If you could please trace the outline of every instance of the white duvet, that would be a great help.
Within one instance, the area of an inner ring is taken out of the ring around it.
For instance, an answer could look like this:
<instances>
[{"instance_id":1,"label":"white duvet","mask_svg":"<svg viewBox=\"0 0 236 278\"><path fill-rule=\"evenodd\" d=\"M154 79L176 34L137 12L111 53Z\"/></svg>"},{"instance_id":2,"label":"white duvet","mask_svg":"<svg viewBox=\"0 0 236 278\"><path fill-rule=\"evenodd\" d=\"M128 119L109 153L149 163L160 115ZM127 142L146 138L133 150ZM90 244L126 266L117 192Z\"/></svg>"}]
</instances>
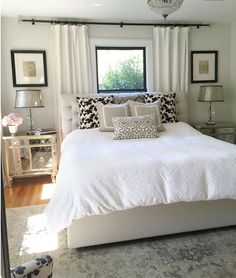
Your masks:
<instances>
[{"instance_id":1,"label":"white duvet","mask_svg":"<svg viewBox=\"0 0 236 278\"><path fill-rule=\"evenodd\" d=\"M146 206L184 201L189 202L193 201L231 198L236 200L236 146L201 134L185 123L180 122L172 124L165 124L166 131L160 133L160 138L150 139L126 140L117 141L113 139L113 133L107 132L101 132L97 129L83 130L75 130L66 137L62 146L62 153L59 171L57 177L57 185L53 196L45 211L50 227L58 231L70 225L73 219L77 219L87 215L94 215L105 214L117 210L123 210L140 206Z\"/></svg>"}]
</instances>

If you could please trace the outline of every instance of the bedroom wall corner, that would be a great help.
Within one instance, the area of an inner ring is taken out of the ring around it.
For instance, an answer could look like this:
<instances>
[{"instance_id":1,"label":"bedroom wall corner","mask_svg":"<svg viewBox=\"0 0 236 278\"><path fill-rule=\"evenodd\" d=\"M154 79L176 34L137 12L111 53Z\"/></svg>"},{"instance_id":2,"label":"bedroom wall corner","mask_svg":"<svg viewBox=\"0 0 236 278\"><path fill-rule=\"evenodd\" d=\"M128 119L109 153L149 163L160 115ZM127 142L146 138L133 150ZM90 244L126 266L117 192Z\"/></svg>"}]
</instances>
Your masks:
<instances>
[{"instance_id":1,"label":"bedroom wall corner","mask_svg":"<svg viewBox=\"0 0 236 278\"><path fill-rule=\"evenodd\" d=\"M232 121L233 114L231 107L236 105L236 99L232 97L230 81L230 67L231 55L230 51L231 47L231 24L221 23L216 24L212 24L210 28L192 28L190 36L190 50L218 50L218 83L198 83L190 84L189 99L189 118L190 122L204 122L207 120L207 116L208 104L198 102L198 97L200 85L211 84L213 85L220 84L224 86L225 101L220 103L213 103L216 113L216 121Z\"/></svg>"},{"instance_id":2,"label":"bedroom wall corner","mask_svg":"<svg viewBox=\"0 0 236 278\"><path fill-rule=\"evenodd\" d=\"M211 28L205 27L198 29L196 28L192 28L190 34L190 50L219 50L219 77L218 84L222 84L224 87L226 101L223 103L215 103L216 117L217 121L232 121L232 100L236 106L236 102L230 93L230 61L231 57L230 52L231 30L231 25L219 23L211 25ZM152 28L146 27L125 27L121 28L117 26L89 26L89 38L116 39L152 39L152 35L153 31ZM198 103L198 98L199 86L202 84L190 84L189 89L189 109L190 113L189 118L190 122L206 122L208 105L205 103Z\"/></svg>"},{"instance_id":3,"label":"bedroom wall corner","mask_svg":"<svg viewBox=\"0 0 236 278\"><path fill-rule=\"evenodd\" d=\"M48 87L37 87L37 89L41 89L45 108L34 109L33 113L36 127L43 127L54 126L54 100L53 95L51 58L50 41L50 25L46 24L34 24L36 25L18 23L18 18L2 17L1 36L2 34L1 65L2 69L1 76L2 80L1 87L1 95L2 115L5 115L11 112L16 112L23 116L24 120L23 124L20 127L20 132L27 130L28 126L27 120L26 118L28 113L27 109L14 109L15 93L17 89L23 89L23 87L13 87L12 78L12 73L10 51L11 49L28 50L46 50L48 83ZM3 132L7 132L6 127Z\"/></svg>"},{"instance_id":4,"label":"bedroom wall corner","mask_svg":"<svg viewBox=\"0 0 236 278\"><path fill-rule=\"evenodd\" d=\"M1 88L2 94L2 116L12 111L16 111L23 116L25 120L20 131L24 131L27 127L26 116L28 112L24 109L14 110L14 101L16 88L12 86L12 75L10 53L10 49L45 49L47 53L48 87L42 87L45 105L44 109L35 109L34 114L37 121L37 126L55 126L54 113L55 106L54 102L52 78L52 68L50 42L50 25L46 24L36 24L33 26L30 24L19 24L16 18L2 17L2 63L2 74L1 72L2 82ZM223 84L225 93L225 102L214 104L218 121L232 121L233 117L236 122L236 80L235 75L236 69L235 54L236 44L236 23L232 24L213 24L211 28L203 27L199 29L193 27L190 33L190 50L219 50L219 80L218 84ZM89 38L133 40L132 39L152 40L153 28L132 26L120 28L119 26L95 26L89 26ZM207 112L208 104L197 102L199 88L200 84L190 84L189 91L189 106L190 116L189 118L191 122L198 122L205 121L207 117Z\"/></svg>"},{"instance_id":5,"label":"bedroom wall corner","mask_svg":"<svg viewBox=\"0 0 236 278\"><path fill-rule=\"evenodd\" d=\"M231 88L230 86L232 102L231 104L232 116L232 120L236 125L236 22L231 24L231 76L230 74L231 80Z\"/></svg>"}]
</instances>

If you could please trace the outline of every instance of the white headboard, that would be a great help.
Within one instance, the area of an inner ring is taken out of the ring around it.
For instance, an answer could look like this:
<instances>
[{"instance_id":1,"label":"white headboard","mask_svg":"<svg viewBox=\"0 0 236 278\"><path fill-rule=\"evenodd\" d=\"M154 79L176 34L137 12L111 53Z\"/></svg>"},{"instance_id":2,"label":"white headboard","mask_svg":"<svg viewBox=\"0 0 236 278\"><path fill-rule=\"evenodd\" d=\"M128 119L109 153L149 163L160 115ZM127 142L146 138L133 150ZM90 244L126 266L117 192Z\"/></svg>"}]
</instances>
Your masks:
<instances>
[{"instance_id":1,"label":"white headboard","mask_svg":"<svg viewBox=\"0 0 236 278\"><path fill-rule=\"evenodd\" d=\"M69 133L75 129L79 128L80 118L79 110L78 105L76 99L76 97L91 97L106 96L110 94L101 94L95 94L82 95L76 94L61 94L59 99L60 105L61 125L63 138ZM119 94L120 96L124 95L122 96L134 95L134 93L127 93L125 94Z\"/></svg>"},{"instance_id":2,"label":"white headboard","mask_svg":"<svg viewBox=\"0 0 236 278\"><path fill-rule=\"evenodd\" d=\"M98 96L97 94L85 95L73 95L64 94L60 95L60 108L61 122L62 132L63 138L69 133L73 130L79 128L79 124L80 120L79 111L78 105L76 99L77 96L92 97ZM178 119L179 120L185 120L184 117L183 105L182 104L181 106L179 101L177 101L176 104ZM128 97L129 95L134 97L134 93L126 93L124 94L119 94L119 96L124 96ZM109 94L99 94L99 96L106 96ZM136 95L140 95L142 93L136 93Z\"/></svg>"},{"instance_id":3,"label":"white headboard","mask_svg":"<svg viewBox=\"0 0 236 278\"><path fill-rule=\"evenodd\" d=\"M77 94L71 95L73 94L67 95L69 94L61 94L59 99L60 107L61 122L62 132L63 138L69 133L73 130L79 128L80 118L78 105L76 99L77 95L79 97L91 97L106 96L110 94L104 94L100 93L99 95L97 94L81 95ZM143 93L123 93L118 95L120 96L124 96L128 97L129 96L140 95Z\"/></svg>"},{"instance_id":4,"label":"white headboard","mask_svg":"<svg viewBox=\"0 0 236 278\"><path fill-rule=\"evenodd\" d=\"M73 130L78 128L79 126L79 122L80 122L78 105L76 101L76 95L61 94L60 97L59 101L60 103L60 109L61 123L63 138L69 133Z\"/></svg>"}]
</instances>

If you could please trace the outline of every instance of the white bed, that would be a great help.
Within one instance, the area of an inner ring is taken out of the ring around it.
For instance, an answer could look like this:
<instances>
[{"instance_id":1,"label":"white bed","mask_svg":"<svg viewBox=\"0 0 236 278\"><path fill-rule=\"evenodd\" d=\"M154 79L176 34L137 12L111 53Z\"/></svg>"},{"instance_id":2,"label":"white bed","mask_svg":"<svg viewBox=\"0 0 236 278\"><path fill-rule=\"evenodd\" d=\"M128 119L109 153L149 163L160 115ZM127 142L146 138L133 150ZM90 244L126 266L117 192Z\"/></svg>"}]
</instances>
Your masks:
<instances>
[{"instance_id":1,"label":"white bed","mask_svg":"<svg viewBox=\"0 0 236 278\"><path fill-rule=\"evenodd\" d=\"M172 124L165 124L166 131L161 133L158 139L147 139L114 141L112 133L101 132L97 129L83 130L76 129L67 136L63 143L61 161L57 179L57 188L46 212L51 227L56 231L68 227L68 246L72 248L126 240L202 229L232 225L236 225L236 146L201 134L185 123L180 122Z\"/></svg>"}]
</instances>

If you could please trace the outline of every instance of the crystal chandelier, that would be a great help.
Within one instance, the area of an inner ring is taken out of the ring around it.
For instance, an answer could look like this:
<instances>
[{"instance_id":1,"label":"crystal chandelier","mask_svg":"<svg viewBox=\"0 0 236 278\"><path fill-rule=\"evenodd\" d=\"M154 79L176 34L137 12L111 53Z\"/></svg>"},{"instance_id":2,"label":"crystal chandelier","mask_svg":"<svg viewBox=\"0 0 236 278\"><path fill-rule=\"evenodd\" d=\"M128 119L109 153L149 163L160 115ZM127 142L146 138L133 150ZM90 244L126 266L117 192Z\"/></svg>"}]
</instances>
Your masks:
<instances>
[{"instance_id":1,"label":"crystal chandelier","mask_svg":"<svg viewBox=\"0 0 236 278\"><path fill-rule=\"evenodd\" d=\"M164 17L165 21L167 17L170 13L174 12L180 8L183 2L183 0L147 0L147 3L151 9L155 12L159 13Z\"/></svg>"}]
</instances>

